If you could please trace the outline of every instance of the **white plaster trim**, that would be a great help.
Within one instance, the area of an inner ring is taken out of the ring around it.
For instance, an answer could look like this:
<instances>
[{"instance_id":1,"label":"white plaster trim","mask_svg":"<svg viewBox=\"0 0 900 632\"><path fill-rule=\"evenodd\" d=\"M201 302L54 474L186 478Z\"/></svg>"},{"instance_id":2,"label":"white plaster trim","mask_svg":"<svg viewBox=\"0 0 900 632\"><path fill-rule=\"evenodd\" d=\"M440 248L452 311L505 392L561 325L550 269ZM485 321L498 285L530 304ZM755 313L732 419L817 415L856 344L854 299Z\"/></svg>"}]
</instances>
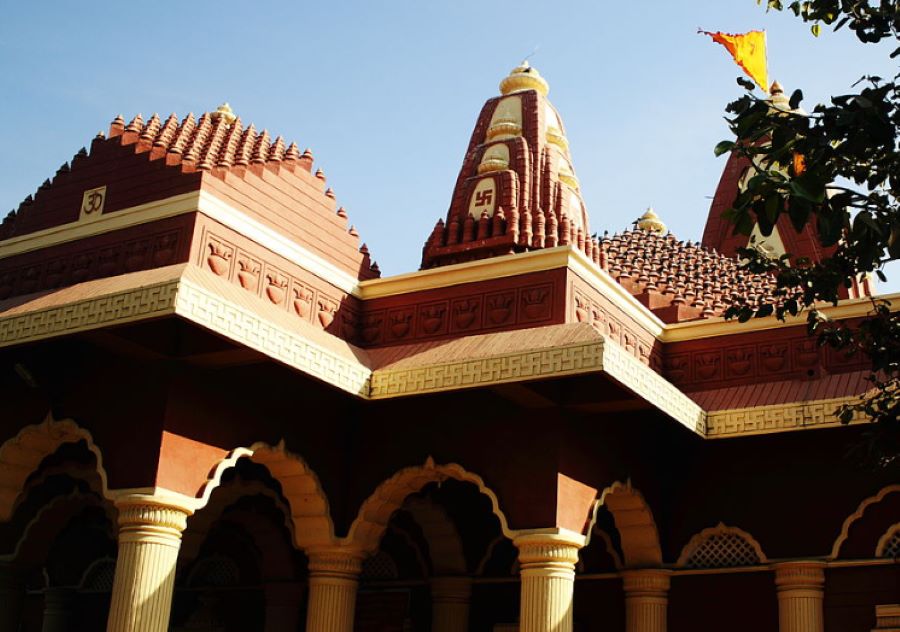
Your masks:
<instances>
[{"instance_id":1,"label":"white plaster trim","mask_svg":"<svg viewBox=\"0 0 900 632\"><path fill-rule=\"evenodd\" d=\"M0 259L52 246L165 218L197 211L200 198L200 190L187 193L111 212L88 222L76 221L0 241Z\"/></svg>"},{"instance_id":2,"label":"white plaster trim","mask_svg":"<svg viewBox=\"0 0 900 632\"><path fill-rule=\"evenodd\" d=\"M205 191L200 190L198 210L205 215L234 230L274 253L285 258L345 292L356 296L360 295L358 279L331 263L296 243L276 230L267 226Z\"/></svg>"}]
</instances>

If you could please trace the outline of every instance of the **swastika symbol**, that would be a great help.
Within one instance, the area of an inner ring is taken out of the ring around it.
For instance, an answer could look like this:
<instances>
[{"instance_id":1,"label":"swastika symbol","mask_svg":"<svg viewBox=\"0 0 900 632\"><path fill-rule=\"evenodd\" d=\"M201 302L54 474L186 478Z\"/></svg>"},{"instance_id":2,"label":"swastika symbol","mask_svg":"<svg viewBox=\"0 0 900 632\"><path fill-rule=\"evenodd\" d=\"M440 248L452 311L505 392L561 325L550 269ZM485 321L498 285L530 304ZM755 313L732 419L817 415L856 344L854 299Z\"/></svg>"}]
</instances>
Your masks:
<instances>
[{"instance_id":1,"label":"swastika symbol","mask_svg":"<svg viewBox=\"0 0 900 632\"><path fill-rule=\"evenodd\" d=\"M477 192L475 196L475 206L477 207L490 205L492 201L493 194L493 190L488 189Z\"/></svg>"}]
</instances>

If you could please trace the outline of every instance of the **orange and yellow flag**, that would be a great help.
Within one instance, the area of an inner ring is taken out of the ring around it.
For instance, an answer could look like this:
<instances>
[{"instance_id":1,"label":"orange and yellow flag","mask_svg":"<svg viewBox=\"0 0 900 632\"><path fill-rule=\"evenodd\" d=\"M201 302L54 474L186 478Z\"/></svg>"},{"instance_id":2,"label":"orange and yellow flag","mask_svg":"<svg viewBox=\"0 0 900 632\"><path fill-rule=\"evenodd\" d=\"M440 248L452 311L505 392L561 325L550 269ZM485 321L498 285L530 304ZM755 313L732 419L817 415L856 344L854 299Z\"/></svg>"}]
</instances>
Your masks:
<instances>
[{"instance_id":1,"label":"orange and yellow flag","mask_svg":"<svg viewBox=\"0 0 900 632\"><path fill-rule=\"evenodd\" d=\"M730 34L719 32L709 32L700 30L700 32L710 36L714 41L723 45L733 57L735 61L752 80L756 82L764 92L768 92L768 81L766 43L766 31L752 31L742 34Z\"/></svg>"}]
</instances>

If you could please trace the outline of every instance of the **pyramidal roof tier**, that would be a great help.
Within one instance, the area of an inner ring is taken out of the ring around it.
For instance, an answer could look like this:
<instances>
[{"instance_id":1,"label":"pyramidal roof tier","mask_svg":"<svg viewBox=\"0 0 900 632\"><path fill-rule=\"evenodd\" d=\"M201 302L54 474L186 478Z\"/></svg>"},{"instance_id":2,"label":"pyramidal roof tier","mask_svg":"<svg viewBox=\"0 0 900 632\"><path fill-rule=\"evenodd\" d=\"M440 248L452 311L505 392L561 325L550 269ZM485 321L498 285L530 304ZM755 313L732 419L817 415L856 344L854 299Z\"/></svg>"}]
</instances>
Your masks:
<instances>
[{"instance_id":1,"label":"pyramidal roof tier","mask_svg":"<svg viewBox=\"0 0 900 632\"><path fill-rule=\"evenodd\" d=\"M446 218L438 221L423 250L422 269L500 255L568 244L575 245L596 261L599 256L598 241L591 237L587 213L573 165L562 119L548 99L549 86L536 69L523 62L499 83L501 95L487 100L479 115L455 186Z\"/></svg>"},{"instance_id":2,"label":"pyramidal roof tier","mask_svg":"<svg viewBox=\"0 0 900 632\"><path fill-rule=\"evenodd\" d=\"M111 123L107 134L98 133L88 149L83 148L0 224L0 240L19 238L59 227L123 212L139 211L149 205L164 206L167 200L174 202L180 197L201 192L252 217L254 221L307 249L341 269L361 279L378 276L377 267L370 262L367 248L360 244L357 232L347 221L347 213L336 204L334 191L327 187L323 170L313 170L313 155L308 148L301 152L297 145L245 123L225 104L196 118L192 113L181 119L174 114L164 119L155 114L146 120L139 114L128 123L119 115Z\"/></svg>"}]
</instances>

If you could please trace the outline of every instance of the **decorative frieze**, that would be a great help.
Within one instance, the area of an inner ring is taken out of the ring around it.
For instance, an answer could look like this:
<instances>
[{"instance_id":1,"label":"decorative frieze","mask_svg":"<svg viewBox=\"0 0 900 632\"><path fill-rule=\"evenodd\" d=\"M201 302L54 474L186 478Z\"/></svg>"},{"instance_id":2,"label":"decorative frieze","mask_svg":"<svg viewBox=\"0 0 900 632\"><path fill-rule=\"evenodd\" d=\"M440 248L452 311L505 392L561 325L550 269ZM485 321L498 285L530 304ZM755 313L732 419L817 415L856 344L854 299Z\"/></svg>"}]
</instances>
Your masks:
<instances>
[{"instance_id":1,"label":"decorative frieze","mask_svg":"<svg viewBox=\"0 0 900 632\"><path fill-rule=\"evenodd\" d=\"M857 402L859 397L847 397L809 402L798 402L768 406L760 406L707 412L707 437L721 437L747 435L842 425L836 412L842 405ZM851 421L856 422L866 421L866 417L862 412L856 411Z\"/></svg>"}]
</instances>

